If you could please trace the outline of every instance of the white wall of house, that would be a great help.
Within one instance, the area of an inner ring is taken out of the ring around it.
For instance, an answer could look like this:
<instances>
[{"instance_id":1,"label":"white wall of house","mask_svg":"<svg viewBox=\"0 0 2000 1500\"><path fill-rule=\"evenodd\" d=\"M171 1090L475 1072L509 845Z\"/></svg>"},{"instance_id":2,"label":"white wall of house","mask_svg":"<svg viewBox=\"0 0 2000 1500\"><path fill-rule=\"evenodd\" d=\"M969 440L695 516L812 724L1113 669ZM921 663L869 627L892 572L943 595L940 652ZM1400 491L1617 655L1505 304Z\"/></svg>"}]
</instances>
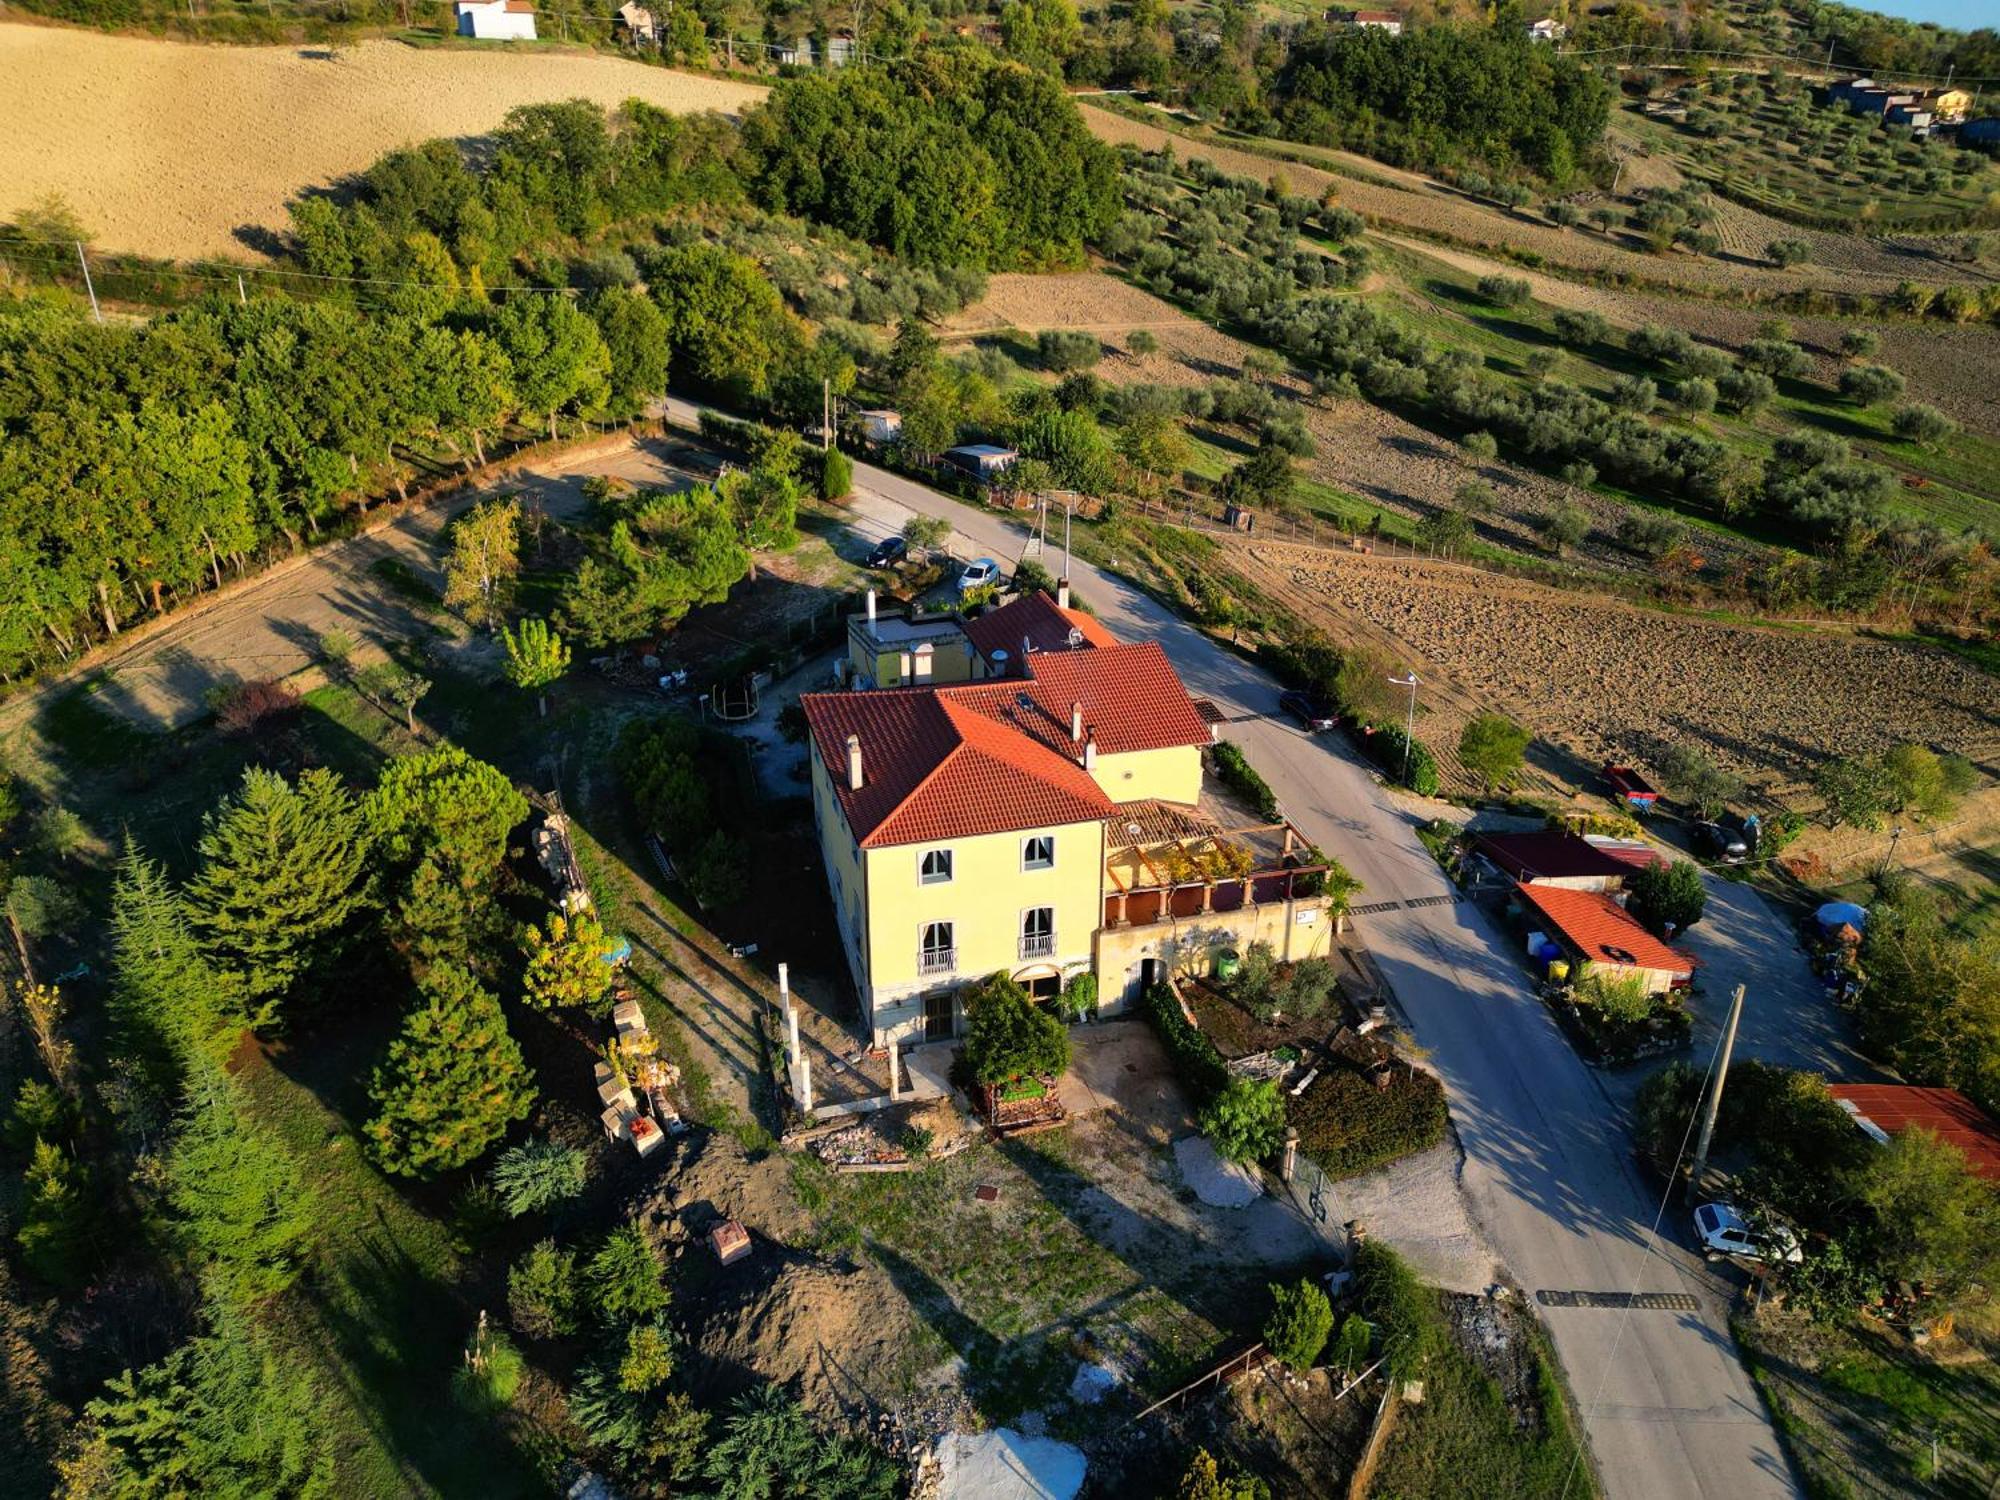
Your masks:
<instances>
[{"instance_id":1,"label":"white wall of house","mask_svg":"<svg viewBox=\"0 0 2000 1500\"><path fill-rule=\"evenodd\" d=\"M457 29L459 35L479 39L515 40L520 39L532 40L538 38L533 11L509 11L505 0L487 0L486 4L473 0L461 0L457 7Z\"/></svg>"}]
</instances>

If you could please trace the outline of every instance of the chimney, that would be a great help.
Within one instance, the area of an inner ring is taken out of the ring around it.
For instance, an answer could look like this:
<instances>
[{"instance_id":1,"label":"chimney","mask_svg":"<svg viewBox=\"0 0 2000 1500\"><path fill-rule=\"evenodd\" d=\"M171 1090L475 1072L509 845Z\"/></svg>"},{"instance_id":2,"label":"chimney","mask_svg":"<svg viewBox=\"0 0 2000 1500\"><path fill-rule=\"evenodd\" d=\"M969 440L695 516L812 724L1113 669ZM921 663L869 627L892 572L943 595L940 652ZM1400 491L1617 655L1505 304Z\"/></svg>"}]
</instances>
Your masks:
<instances>
[{"instance_id":1,"label":"chimney","mask_svg":"<svg viewBox=\"0 0 2000 1500\"><path fill-rule=\"evenodd\" d=\"M1058 580L1057 587L1056 601L1059 608L1065 610L1069 610L1071 600L1069 580L1065 577Z\"/></svg>"},{"instance_id":2,"label":"chimney","mask_svg":"<svg viewBox=\"0 0 2000 1500\"><path fill-rule=\"evenodd\" d=\"M1083 710L1080 701L1073 701L1071 706L1070 723L1070 737L1073 742L1078 742L1082 740L1084 731L1083 718Z\"/></svg>"},{"instance_id":3,"label":"chimney","mask_svg":"<svg viewBox=\"0 0 2000 1500\"><path fill-rule=\"evenodd\" d=\"M1097 762L1098 748L1093 725L1088 731L1088 736L1085 742L1082 763L1084 769L1088 771L1094 770Z\"/></svg>"},{"instance_id":4,"label":"chimney","mask_svg":"<svg viewBox=\"0 0 2000 1500\"><path fill-rule=\"evenodd\" d=\"M847 761L847 782L850 790L859 791L863 786L864 782L862 748L859 736L851 733L846 739Z\"/></svg>"},{"instance_id":5,"label":"chimney","mask_svg":"<svg viewBox=\"0 0 2000 1500\"><path fill-rule=\"evenodd\" d=\"M877 596L875 588L868 588L866 595L866 614L868 623L871 628L875 625L877 613Z\"/></svg>"}]
</instances>

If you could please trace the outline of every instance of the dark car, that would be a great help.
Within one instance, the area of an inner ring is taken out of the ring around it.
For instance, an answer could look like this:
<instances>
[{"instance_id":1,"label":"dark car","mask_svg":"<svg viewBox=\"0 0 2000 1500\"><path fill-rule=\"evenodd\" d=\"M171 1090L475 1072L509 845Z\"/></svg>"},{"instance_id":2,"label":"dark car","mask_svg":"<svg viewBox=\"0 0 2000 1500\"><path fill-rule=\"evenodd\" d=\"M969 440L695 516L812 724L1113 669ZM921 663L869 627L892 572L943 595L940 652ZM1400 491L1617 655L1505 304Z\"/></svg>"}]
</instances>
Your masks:
<instances>
[{"instance_id":1,"label":"dark car","mask_svg":"<svg viewBox=\"0 0 2000 1500\"><path fill-rule=\"evenodd\" d=\"M1742 832L1724 822L1701 821L1695 824L1696 838L1702 852L1712 855L1726 863L1739 863L1749 858L1750 847Z\"/></svg>"},{"instance_id":2,"label":"dark car","mask_svg":"<svg viewBox=\"0 0 2000 1500\"><path fill-rule=\"evenodd\" d=\"M902 561L907 554L907 542L900 536L891 536L878 543L868 555L867 566L874 568L886 568Z\"/></svg>"},{"instance_id":3,"label":"dark car","mask_svg":"<svg viewBox=\"0 0 2000 1500\"><path fill-rule=\"evenodd\" d=\"M1311 733L1335 728L1338 716L1333 706L1320 697L1304 691L1292 690L1282 694L1279 700L1279 708L1296 719Z\"/></svg>"}]
</instances>

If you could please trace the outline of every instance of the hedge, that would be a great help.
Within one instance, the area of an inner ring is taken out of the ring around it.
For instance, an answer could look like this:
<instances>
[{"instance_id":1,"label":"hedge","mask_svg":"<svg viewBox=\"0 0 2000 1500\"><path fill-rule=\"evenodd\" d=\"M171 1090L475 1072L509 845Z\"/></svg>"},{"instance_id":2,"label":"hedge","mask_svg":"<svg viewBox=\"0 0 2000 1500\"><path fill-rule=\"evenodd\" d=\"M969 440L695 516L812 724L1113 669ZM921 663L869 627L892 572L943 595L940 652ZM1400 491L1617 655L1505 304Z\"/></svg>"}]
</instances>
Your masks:
<instances>
[{"instance_id":1,"label":"hedge","mask_svg":"<svg viewBox=\"0 0 2000 1500\"><path fill-rule=\"evenodd\" d=\"M1441 784L1437 764L1431 752L1418 740L1409 739L1401 727L1393 724L1377 721L1366 726L1371 732L1356 736L1365 752L1396 780L1420 796L1436 796ZM1407 771L1404 750L1408 744Z\"/></svg>"},{"instance_id":2,"label":"hedge","mask_svg":"<svg viewBox=\"0 0 2000 1500\"><path fill-rule=\"evenodd\" d=\"M1223 741L1213 747L1214 762L1219 777L1225 784L1248 800L1266 821L1277 821L1281 815L1279 803L1272 789L1233 743Z\"/></svg>"},{"instance_id":3,"label":"hedge","mask_svg":"<svg viewBox=\"0 0 2000 1500\"><path fill-rule=\"evenodd\" d=\"M1353 1176L1400 1157L1428 1149L1442 1140L1446 1123L1446 1103L1443 1087L1435 1077L1421 1069L1398 1068L1387 1088L1378 1089L1363 1073L1347 1068L1332 1068L1300 1097L1288 1101L1289 1122L1298 1129L1300 1147L1330 1178Z\"/></svg>"},{"instance_id":4,"label":"hedge","mask_svg":"<svg viewBox=\"0 0 2000 1500\"><path fill-rule=\"evenodd\" d=\"M1178 1074L1194 1096L1197 1108L1223 1088L1229 1076L1225 1059L1209 1038L1185 1019L1179 1000L1168 986L1160 984L1146 991L1142 1001L1146 1015L1160 1036Z\"/></svg>"}]
</instances>

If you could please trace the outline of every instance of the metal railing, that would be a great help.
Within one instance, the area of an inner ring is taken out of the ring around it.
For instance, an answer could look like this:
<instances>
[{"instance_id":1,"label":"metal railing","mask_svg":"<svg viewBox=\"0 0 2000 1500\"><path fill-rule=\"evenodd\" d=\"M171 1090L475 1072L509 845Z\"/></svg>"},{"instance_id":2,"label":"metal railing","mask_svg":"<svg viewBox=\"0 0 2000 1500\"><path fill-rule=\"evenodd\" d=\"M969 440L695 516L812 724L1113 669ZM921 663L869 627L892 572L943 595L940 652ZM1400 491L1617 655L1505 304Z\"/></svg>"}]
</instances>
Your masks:
<instances>
[{"instance_id":1,"label":"metal railing","mask_svg":"<svg viewBox=\"0 0 2000 1500\"><path fill-rule=\"evenodd\" d=\"M1022 960L1051 957L1055 950L1055 938L1053 932L1047 933L1027 933L1022 935L1019 944L1019 956Z\"/></svg>"},{"instance_id":2,"label":"metal railing","mask_svg":"<svg viewBox=\"0 0 2000 1500\"><path fill-rule=\"evenodd\" d=\"M954 972L956 965L956 947L941 948L925 948L920 950L918 965L920 975L930 975Z\"/></svg>"}]
</instances>

